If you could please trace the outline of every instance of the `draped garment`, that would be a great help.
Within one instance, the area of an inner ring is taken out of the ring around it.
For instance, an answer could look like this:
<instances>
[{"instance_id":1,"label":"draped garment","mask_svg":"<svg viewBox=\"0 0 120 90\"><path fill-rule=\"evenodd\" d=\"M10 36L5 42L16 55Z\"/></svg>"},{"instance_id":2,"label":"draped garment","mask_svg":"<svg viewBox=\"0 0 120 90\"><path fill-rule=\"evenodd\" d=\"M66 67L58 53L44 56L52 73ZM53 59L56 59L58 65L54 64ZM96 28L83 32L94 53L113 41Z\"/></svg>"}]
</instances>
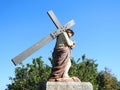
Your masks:
<instances>
[{"instance_id":1,"label":"draped garment","mask_svg":"<svg viewBox=\"0 0 120 90\"><path fill-rule=\"evenodd\" d=\"M66 47L57 49L55 48L53 53L52 54L53 58L53 62L52 71L49 79L53 79L62 78L65 71L66 66L67 68L67 63L71 60L69 60L71 55L71 51L69 47Z\"/></svg>"}]
</instances>

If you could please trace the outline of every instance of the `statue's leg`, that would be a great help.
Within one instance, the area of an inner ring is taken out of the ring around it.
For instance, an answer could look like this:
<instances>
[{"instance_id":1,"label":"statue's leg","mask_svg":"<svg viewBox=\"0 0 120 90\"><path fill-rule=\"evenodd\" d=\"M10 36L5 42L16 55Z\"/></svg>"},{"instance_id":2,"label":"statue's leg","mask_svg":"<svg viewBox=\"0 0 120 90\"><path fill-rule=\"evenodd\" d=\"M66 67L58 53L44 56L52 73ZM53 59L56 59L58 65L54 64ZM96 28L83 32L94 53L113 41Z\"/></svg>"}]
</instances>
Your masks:
<instances>
[{"instance_id":1,"label":"statue's leg","mask_svg":"<svg viewBox=\"0 0 120 90\"><path fill-rule=\"evenodd\" d=\"M65 70L63 76L64 77L66 78L69 77L68 72L71 66L71 62L70 59L69 59L66 65Z\"/></svg>"}]
</instances>

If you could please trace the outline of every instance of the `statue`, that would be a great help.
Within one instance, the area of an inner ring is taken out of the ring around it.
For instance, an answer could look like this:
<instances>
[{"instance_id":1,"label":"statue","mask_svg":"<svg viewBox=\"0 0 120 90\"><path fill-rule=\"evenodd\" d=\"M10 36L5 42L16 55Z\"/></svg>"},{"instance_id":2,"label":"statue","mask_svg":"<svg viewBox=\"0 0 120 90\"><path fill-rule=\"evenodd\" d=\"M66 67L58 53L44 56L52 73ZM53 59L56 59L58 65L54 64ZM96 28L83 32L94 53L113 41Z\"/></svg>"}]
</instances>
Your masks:
<instances>
[{"instance_id":1,"label":"statue","mask_svg":"<svg viewBox=\"0 0 120 90\"><path fill-rule=\"evenodd\" d=\"M71 63L70 59L71 55L71 48L72 50L75 45L75 42L70 39L70 36L71 38L74 34L73 30L69 29L67 29L67 30L58 36L57 37L56 45L55 46L54 50L52 54L53 60L52 70L49 78L48 81L56 81L63 82L74 81L76 82L81 81L76 77L69 78L71 77L68 75L69 68L70 70Z\"/></svg>"}]
</instances>

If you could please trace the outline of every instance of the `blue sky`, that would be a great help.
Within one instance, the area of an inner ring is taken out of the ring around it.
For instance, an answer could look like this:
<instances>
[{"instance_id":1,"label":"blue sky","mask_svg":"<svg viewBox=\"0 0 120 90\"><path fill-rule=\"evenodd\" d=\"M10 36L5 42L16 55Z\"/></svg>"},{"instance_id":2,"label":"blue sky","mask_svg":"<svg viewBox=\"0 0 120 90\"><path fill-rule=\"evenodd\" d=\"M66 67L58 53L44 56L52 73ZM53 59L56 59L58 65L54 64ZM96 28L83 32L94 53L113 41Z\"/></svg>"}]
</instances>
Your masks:
<instances>
[{"instance_id":1,"label":"blue sky","mask_svg":"<svg viewBox=\"0 0 120 90\"><path fill-rule=\"evenodd\" d=\"M11 59L29 47L43 38L47 35L56 30L56 28L50 19L47 14L47 11L51 10L55 13L59 20L63 25L72 19L77 23L70 29L73 29L75 33L74 37L72 39L76 41L76 46L73 50L72 52L72 56L76 59L80 58L85 53L87 58L91 58L96 60L98 61L95 62L99 64L98 69L100 71L104 69L106 67L110 69L111 69L112 73L120 80L120 71L119 67L120 51L120 0L50 0L0 0L0 42L1 40L0 48L1 52L0 59L0 72L1 70L0 78L1 76L0 83L0 90L4 90L6 88L6 84L10 84L9 78L10 76L14 77L14 72L15 68L19 66L14 66L12 62L11 63ZM32 58L42 56L45 63L46 64L50 64L49 60L48 62L48 56L49 58L54 47L55 41L56 40L53 40L42 48L29 57L24 61L23 62L24 64L32 62Z\"/></svg>"}]
</instances>

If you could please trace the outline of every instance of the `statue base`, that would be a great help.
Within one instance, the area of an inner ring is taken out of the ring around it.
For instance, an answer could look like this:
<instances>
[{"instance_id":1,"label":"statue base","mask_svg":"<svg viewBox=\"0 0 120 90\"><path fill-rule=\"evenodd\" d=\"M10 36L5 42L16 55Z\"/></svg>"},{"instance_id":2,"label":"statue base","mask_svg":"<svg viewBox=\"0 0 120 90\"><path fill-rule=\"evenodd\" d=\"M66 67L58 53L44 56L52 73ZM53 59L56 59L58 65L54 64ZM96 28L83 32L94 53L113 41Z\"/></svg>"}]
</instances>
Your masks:
<instances>
[{"instance_id":1,"label":"statue base","mask_svg":"<svg viewBox=\"0 0 120 90\"><path fill-rule=\"evenodd\" d=\"M37 90L93 90L93 87L91 83L89 82L43 82L45 83L40 83L42 84L38 85Z\"/></svg>"}]
</instances>

